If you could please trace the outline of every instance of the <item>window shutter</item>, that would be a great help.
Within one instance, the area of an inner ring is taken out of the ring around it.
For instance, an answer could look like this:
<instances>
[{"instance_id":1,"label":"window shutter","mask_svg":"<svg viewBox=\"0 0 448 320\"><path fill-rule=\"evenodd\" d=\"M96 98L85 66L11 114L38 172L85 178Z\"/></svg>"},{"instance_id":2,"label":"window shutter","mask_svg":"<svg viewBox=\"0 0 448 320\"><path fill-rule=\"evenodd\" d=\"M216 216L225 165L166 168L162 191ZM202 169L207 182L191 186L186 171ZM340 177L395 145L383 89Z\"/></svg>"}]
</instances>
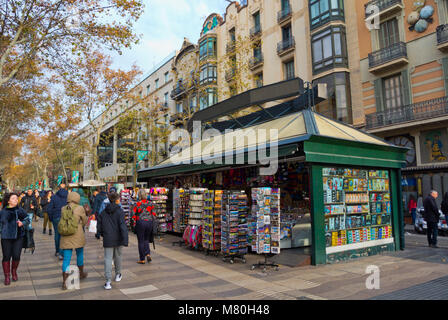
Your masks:
<instances>
[{"instance_id":1,"label":"window shutter","mask_svg":"<svg viewBox=\"0 0 448 320\"><path fill-rule=\"evenodd\" d=\"M442 64L443 70L444 79L445 91L446 95L448 95L448 57L444 57L442 60Z\"/></svg>"},{"instance_id":2,"label":"window shutter","mask_svg":"<svg viewBox=\"0 0 448 320\"><path fill-rule=\"evenodd\" d=\"M408 70L406 69L401 72L402 79L402 83L403 91L402 90L403 98L403 102L405 106L411 104L411 93L409 81L409 77Z\"/></svg>"},{"instance_id":3,"label":"window shutter","mask_svg":"<svg viewBox=\"0 0 448 320\"><path fill-rule=\"evenodd\" d=\"M376 108L377 112L380 112L384 110L383 101L383 94L382 79L380 78L374 81L375 98L376 102Z\"/></svg>"}]
</instances>

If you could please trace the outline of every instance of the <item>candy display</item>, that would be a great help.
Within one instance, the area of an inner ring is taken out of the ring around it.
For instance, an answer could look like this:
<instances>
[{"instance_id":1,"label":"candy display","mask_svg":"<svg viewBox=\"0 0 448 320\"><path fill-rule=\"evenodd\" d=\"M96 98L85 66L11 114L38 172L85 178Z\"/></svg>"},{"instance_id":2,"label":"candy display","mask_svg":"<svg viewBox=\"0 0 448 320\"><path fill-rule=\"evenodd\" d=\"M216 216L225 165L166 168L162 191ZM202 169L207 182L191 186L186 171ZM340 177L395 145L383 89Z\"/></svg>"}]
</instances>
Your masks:
<instances>
[{"instance_id":1,"label":"candy display","mask_svg":"<svg viewBox=\"0 0 448 320\"><path fill-rule=\"evenodd\" d=\"M229 260L233 263L235 257L241 258L245 263L244 256L248 251L248 201L247 196L244 191L228 191L225 203L225 210L223 210L221 218L221 251L224 256L224 260Z\"/></svg>"},{"instance_id":2,"label":"candy display","mask_svg":"<svg viewBox=\"0 0 448 320\"><path fill-rule=\"evenodd\" d=\"M267 188L252 188L252 215L250 233L251 231L251 249L259 254L267 253L278 254L280 253L280 239L281 235L280 222L280 189ZM253 228L255 220L257 225ZM253 233L255 229L255 234Z\"/></svg>"},{"instance_id":3,"label":"candy display","mask_svg":"<svg viewBox=\"0 0 448 320\"><path fill-rule=\"evenodd\" d=\"M165 188L150 188L150 203L154 208L153 210L156 214L159 224L158 223L159 228L158 231L163 233L173 228L169 228L168 224L172 224L171 219L170 221L171 214L167 215L168 207L167 209L168 195L169 189Z\"/></svg>"},{"instance_id":4,"label":"candy display","mask_svg":"<svg viewBox=\"0 0 448 320\"><path fill-rule=\"evenodd\" d=\"M325 224L326 243L327 247L336 246L388 238L392 237L391 229L390 225L392 221L391 217L392 211L389 188L389 174L387 170L367 170L343 168L323 168L323 189Z\"/></svg>"}]
</instances>

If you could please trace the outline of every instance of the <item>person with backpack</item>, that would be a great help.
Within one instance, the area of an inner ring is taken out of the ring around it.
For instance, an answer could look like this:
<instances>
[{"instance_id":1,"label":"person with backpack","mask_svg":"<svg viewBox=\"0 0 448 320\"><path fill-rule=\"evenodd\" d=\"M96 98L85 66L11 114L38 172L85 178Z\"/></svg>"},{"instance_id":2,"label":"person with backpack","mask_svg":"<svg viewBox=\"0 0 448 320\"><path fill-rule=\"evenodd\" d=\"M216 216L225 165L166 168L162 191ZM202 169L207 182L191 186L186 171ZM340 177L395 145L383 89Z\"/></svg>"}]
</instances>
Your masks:
<instances>
[{"instance_id":1,"label":"person with backpack","mask_svg":"<svg viewBox=\"0 0 448 320\"><path fill-rule=\"evenodd\" d=\"M106 282L104 286L106 290L111 290L112 272L112 260L114 261L115 271L115 281L118 282L122 279L121 269L122 255L122 247L128 247L128 232L125 219L125 214L123 210L120 206L120 195L114 192L108 194L109 203L103 212L98 216L97 229L98 234L103 238L104 256L104 266Z\"/></svg>"},{"instance_id":2,"label":"person with backpack","mask_svg":"<svg viewBox=\"0 0 448 320\"><path fill-rule=\"evenodd\" d=\"M149 202L147 200L143 200L136 204L140 207L135 211L136 215L134 216L135 224L135 230L137 237L138 241L139 259L137 262L139 264L145 264L145 257L148 263L152 261L150 254L150 247L149 243L154 243L154 236L156 232L153 230L157 228L156 218L152 206L149 206Z\"/></svg>"},{"instance_id":3,"label":"person with backpack","mask_svg":"<svg viewBox=\"0 0 448 320\"><path fill-rule=\"evenodd\" d=\"M68 270L71 260L73 248L75 249L77 257L77 266L79 270L80 279L85 279L88 274L84 270L84 247L86 242L85 239L84 228L87 223L87 217L84 208L80 204L80 195L76 192L69 192L67 199L68 203L66 206L62 207L60 220L58 224L58 231L61 236L60 243L60 248L63 254L63 261L62 268L63 280L62 289L67 290L66 281L69 275Z\"/></svg>"},{"instance_id":4,"label":"person with backpack","mask_svg":"<svg viewBox=\"0 0 448 320\"><path fill-rule=\"evenodd\" d=\"M30 218L23 208L18 206L18 194L14 193L9 193L3 198L2 207L3 208L0 212L0 222L1 244L3 256L2 265L5 278L4 283L6 285L10 285L11 275L13 281L18 281L17 271L20 261L21 252L22 250L23 238L25 234L25 230L31 222ZM11 266L11 259L12 261L12 269Z\"/></svg>"},{"instance_id":5,"label":"person with backpack","mask_svg":"<svg viewBox=\"0 0 448 320\"><path fill-rule=\"evenodd\" d=\"M60 220L61 216L61 211L62 207L66 205L67 201L68 191L65 189L66 185L61 182L59 191L51 198L51 201L48 207L48 213L51 223L52 221L54 231L55 249L56 249L55 256L59 257L59 260L63 260L62 253L60 249L60 235L58 231L58 224Z\"/></svg>"}]
</instances>

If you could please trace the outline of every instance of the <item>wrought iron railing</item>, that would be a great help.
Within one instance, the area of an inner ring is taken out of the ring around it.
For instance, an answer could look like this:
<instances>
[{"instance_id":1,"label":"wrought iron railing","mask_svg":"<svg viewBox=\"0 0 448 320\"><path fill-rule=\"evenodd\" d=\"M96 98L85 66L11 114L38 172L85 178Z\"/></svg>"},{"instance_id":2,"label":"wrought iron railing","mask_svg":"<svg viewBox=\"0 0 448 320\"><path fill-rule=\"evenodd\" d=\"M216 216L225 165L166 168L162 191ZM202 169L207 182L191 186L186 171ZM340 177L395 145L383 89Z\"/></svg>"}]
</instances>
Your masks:
<instances>
[{"instance_id":1,"label":"wrought iron railing","mask_svg":"<svg viewBox=\"0 0 448 320\"><path fill-rule=\"evenodd\" d=\"M372 0L365 4L365 18L369 18L368 17L374 13L372 12L368 12L366 11L368 6L371 5L376 6L379 8L379 12L380 12L397 4L402 4L402 0Z\"/></svg>"},{"instance_id":2,"label":"wrought iron railing","mask_svg":"<svg viewBox=\"0 0 448 320\"><path fill-rule=\"evenodd\" d=\"M407 50L406 43L402 42L399 42L380 50L374 52L369 54L369 68L373 68L389 62L401 58L407 58Z\"/></svg>"},{"instance_id":3,"label":"wrought iron railing","mask_svg":"<svg viewBox=\"0 0 448 320\"><path fill-rule=\"evenodd\" d=\"M236 41L233 41L229 42L226 46L226 51L227 53L231 53L231 52L235 51L236 43Z\"/></svg>"},{"instance_id":4,"label":"wrought iron railing","mask_svg":"<svg viewBox=\"0 0 448 320\"><path fill-rule=\"evenodd\" d=\"M258 66L264 62L264 58L262 53L256 55L255 56L250 58L249 63L249 67L252 69Z\"/></svg>"},{"instance_id":5,"label":"wrought iron railing","mask_svg":"<svg viewBox=\"0 0 448 320\"><path fill-rule=\"evenodd\" d=\"M228 70L227 70L225 74L225 77L226 81L230 82L231 81L234 79L236 72L237 71L233 68L232 68Z\"/></svg>"},{"instance_id":6,"label":"wrought iron railing","mask_svg":"<svg viewBox=\"0 0 448 320\"><path fill-rule=\"evenodd\" d=\"M177 97L186 91L185 87L182 85L179 84L172 90L170 95L172 99L176 98Z\"/></svg>"},{"instance_id":7,"label":"wrought iron railing","mask_svg":"<svg viewBox=\"0 0 448 320\"><path fill-rule=\"evenodd\" d=\"M439 25L436 30L437 34L437 44L439 45L448 42L448 24L443 24L445 25Z\"/></svg>"},{"instance_id":8,"label":"wrought iron railing","mask_svg":"<svg viewBox=\"0 0 448 320\"><path fill-rule=\"evenodd\" d=\"M397 124L412 121L429 119L448 115L448 97L444 97L425 101L387 110L366 115L366 129L371 129L383 127L389 125Z\"/></svg>"},{"instance_id":9,"label":"wrought iron railing","mask_svg":"<svg viewBox=\"0 0 448 320\"><path fill-rule=\"evenodd\" d=\"M277 19L279 24L288 18L292 15L290 4L288 2L288 5L282 10L278 12L278 16Z\"/></svg>"},{"instance_id":10,"label":"wrought iron railing","mask_svg":"<svg viewBox=\"0 0 448 320\"><path fill-rule=\"evenodd\" d=\"M291 37L278 43L277 49L277 53L280 54L289 49L295 47L295 40L293 36L291 36Z\"/></svg>"},{"instance_id":11,"label":"wrought iron railing","mask_svg":"<svg viewBox=\"0 0 448 320\"><path fill-rule=\"evenodd\" d=\"M255 26L256 27L251 28L250 33L250 37L252 38L257 36L261 34L261 25L259 24Z\"/></svg>"}]
</instances>

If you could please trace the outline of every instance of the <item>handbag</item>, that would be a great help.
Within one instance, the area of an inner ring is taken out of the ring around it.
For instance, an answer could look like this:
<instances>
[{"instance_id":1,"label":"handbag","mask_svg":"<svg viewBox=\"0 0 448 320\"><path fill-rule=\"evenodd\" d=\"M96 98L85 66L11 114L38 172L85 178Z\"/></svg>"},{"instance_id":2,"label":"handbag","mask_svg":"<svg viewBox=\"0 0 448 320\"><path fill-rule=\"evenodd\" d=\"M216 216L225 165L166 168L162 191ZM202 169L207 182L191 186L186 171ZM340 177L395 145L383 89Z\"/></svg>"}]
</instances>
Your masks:
<instances>
[{"instance_id":1,"label":"handbag","mask_svg":"<svg viewBox=\"0 0 448 320\"><path fill-rule=\"evenodd\" d=\"M94 233L96 234L97 232L97 220L92 219L89 224L89 232Z\"/></svg>"}]
</instances>

